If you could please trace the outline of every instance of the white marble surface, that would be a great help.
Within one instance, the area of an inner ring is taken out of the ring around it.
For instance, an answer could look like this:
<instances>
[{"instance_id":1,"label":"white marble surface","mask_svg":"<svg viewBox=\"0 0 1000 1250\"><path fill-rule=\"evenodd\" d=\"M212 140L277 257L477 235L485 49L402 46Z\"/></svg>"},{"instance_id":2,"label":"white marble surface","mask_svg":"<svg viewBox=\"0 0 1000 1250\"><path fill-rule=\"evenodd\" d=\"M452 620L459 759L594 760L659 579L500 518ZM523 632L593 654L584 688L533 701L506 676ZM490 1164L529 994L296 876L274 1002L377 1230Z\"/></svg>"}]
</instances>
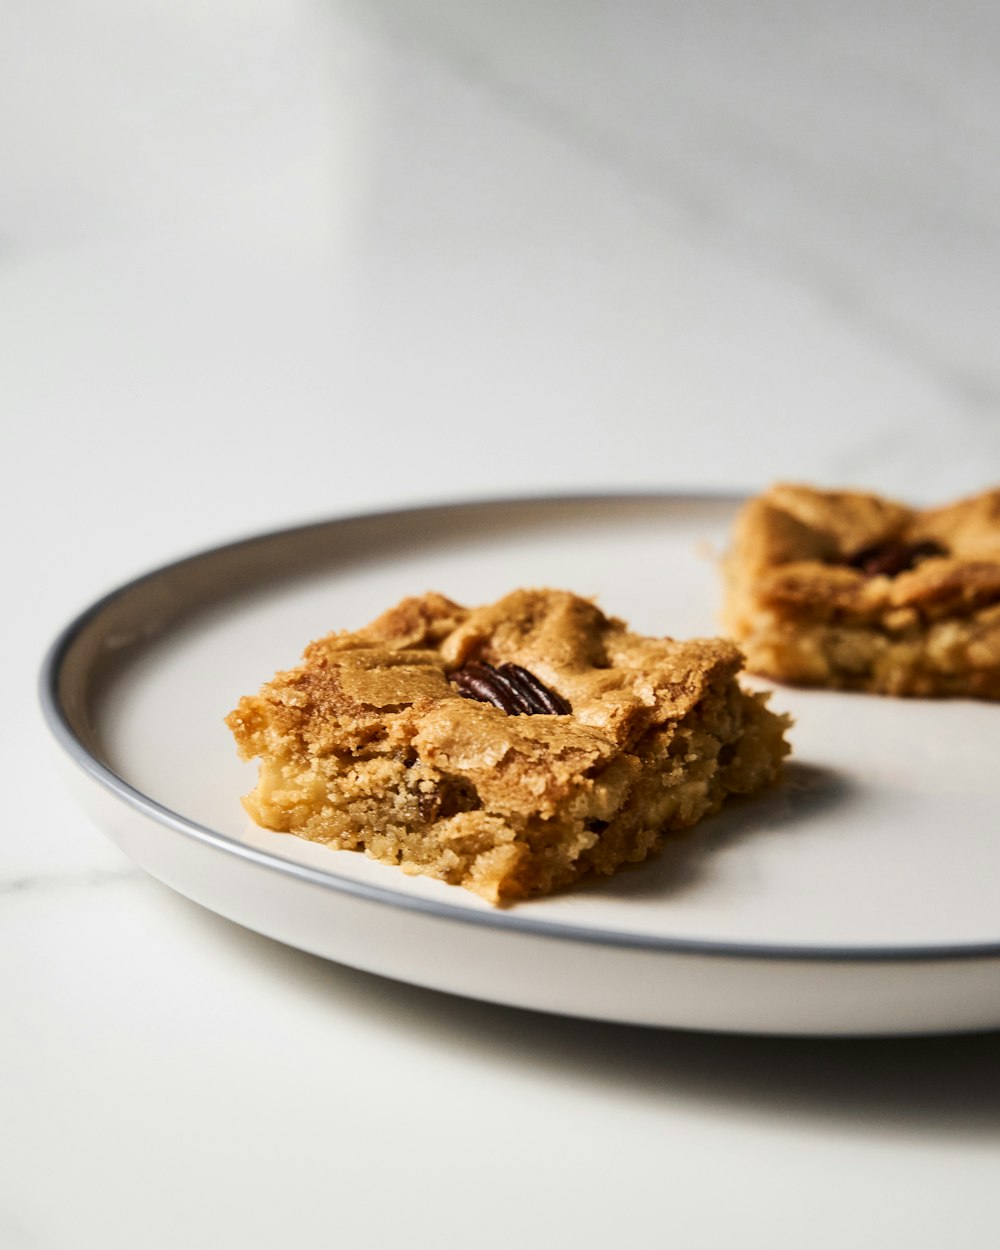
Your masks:
<instances>
[{"instance_id":1,"label":"white marble surface","mask_svg":"<svg viewBox=\"0 0 1000 1250\"><path fill-rule=\"evenodd\" d=\"M456 0L7 1L0 16L0 386L7 454L3 488L7 718L0 729L13 799L0 844L0 1244L5 1250L207 1246L827 1246L994 1247L999 1239L1000 1069L997 1037L833 1044L684 1036L550 1019L454 1000L323 964L232 927L143 878L80 816L59 787L34 706L34 677L45 643L72 612L121 579L188 549L304 518L404 501L607 484L754 488L779 475L875 486L926 501L1000 479L1000 16L986 3L848 5L700 3L461 4Z\"/></svg>"}]
</instances>

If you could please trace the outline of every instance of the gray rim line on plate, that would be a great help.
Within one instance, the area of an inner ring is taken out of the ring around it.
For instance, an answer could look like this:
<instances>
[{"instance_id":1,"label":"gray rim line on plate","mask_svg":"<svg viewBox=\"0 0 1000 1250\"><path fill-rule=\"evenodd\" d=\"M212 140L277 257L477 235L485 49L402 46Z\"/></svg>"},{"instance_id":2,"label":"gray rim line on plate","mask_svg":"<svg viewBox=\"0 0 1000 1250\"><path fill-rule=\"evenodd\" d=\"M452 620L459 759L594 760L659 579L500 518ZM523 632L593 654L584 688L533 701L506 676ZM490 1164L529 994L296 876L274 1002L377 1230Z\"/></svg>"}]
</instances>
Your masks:
<instances>
[{"instance_id":1,"label":"gray rim line on plate","mask_svg":"<svg viewBox=\"0 0 1000 1250\"><path fill-rule=\"evenodd\" d=\"M369 902L419 912L429 917L553 939L671 954L752 960L822 963L893 963L952 962L1000 958L1000 942L918 946L807 947L664 937L611 930L596 931L561 922L540 921L498 910L473 911L435 900L419 898L303 865L248 845L181 815L134 788L85 746L71 724L57 694L63 665L80 631L110 605L138 587L205 558L344 523L409 518L425 514L480 506L513 509L530 505L659 502L737 504L746 496L736 493L623 491L460 500L345 515L266 532L225 543L170 561L111 590L77 614L56 637L47 652L39 674L39 695L45 722L61 747L84 773L129 806L165 826L219 850L323 888L349 894Z\"/></svg>"}]
</instances>

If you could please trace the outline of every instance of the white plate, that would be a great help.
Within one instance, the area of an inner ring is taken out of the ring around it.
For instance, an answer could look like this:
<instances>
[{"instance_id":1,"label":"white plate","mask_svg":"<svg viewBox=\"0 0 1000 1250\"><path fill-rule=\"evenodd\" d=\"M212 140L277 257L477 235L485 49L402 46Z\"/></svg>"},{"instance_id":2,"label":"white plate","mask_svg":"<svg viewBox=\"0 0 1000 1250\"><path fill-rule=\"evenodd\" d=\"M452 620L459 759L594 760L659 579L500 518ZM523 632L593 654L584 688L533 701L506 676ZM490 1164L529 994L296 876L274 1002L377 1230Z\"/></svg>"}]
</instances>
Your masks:
<instances>
[{"instance_id":1,"label":"white plate","mask_svg":"<svg viewBox=\"0 0 1000 1250\"><path fill-rule=\"evenodd\" d=\"M460 889L250 825L237 799L253 785L254 768L238 762L222 716L278 668L294 664L307 641L334 628L357 627L403 596L433 588L467 603L486 602L519 585L559 585L590 595L643 632L689 636L715 632L719 597L717 564L737 501L717 498L625 496L449 505L326 522L221 548L159 570L103 599L70 625L53 647L42 680L46 716L73 764L69 771L89 812L140 865L181 893L247 927L323 956L394 978L474 997L568 1014L641 1023L750 1032L877 1033L960 1030L1000 1026L1000 843L996 779L1000 748L1000 708L982 703L909 701L775 689L773 706L795 713L794 759L782 788L731 807L676 842L655 862L563 895L497 910Z\"/></svg>"}]
</instances>

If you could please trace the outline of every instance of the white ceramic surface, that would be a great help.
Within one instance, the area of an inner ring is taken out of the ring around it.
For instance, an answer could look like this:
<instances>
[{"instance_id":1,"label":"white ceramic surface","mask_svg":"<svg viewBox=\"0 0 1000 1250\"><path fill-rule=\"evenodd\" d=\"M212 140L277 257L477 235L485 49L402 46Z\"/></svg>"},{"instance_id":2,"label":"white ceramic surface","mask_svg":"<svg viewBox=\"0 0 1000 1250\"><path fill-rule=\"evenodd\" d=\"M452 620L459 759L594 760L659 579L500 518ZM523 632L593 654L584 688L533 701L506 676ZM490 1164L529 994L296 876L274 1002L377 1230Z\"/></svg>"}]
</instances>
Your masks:
<instances>
[{"instance_id":1,"label":"white ceramic surface","mask_svg":"<svg viewBox=\"0 0 1000 1250\"><path fill-rule=\"evenodd\" d=\"M239 764L221 716L276 668L293 664L306 641L332 628L357 626L407 594L434 587L466 603L485 601L519 584L566 586L590 594L642 631L689 636L714 632L719 594L717 562L735 510L732 500L667 496L518 501L433 508L330 522L206 553L129 585L97 607L54 653L52 717L78 765L84 802L133 858L182 893L251 928L329 958L408 981L476 997L570 1014L652 1024L785 1033L877 1033L967 1029L1000 1024L1000 855L990 766L1000 748L998 709L970 701L900 701L777 688L773 705L795 714L794 755L782 787L732 806L641 868L577 890L498 911L460 889L256 827L245 818L237 797L252 786L253 767Z\"/></svg>"}]
</instances>

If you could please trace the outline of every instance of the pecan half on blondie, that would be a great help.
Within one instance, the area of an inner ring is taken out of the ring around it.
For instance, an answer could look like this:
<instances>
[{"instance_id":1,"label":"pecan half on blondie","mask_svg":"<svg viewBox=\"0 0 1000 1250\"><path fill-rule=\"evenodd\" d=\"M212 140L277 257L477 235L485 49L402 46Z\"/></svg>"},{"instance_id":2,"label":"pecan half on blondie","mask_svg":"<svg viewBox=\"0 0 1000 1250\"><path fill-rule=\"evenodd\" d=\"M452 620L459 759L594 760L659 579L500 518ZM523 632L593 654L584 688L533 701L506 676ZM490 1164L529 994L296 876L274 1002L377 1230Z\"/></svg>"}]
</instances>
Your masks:
<instances>
[{"instance_id":1,"label":"pecan half on blondie","mask_svg":"<svg viewBox=\"0 0 1000 1250\"><path fill-rule=\"evenodd\" d=\"M717 810L729 794L750 794L776 779L788 748L783 736L789 720L766 709L766 695L743 692L735 678L743 660L734 644L718 639L685 642L639 636L583 598L556 590L519 590L490 605L469 610L435 593L405 600L360 631L335 633L310 644L299 667L279 674L226 718L244 758L260 757L259 783L243 803L258 824L345 849L362 849L378 860L464 886L493 903L550 892L588 874L610 874L622 864L642 861L659 847L664 836Z\"/></svg>"},{"instance_id":2,"label":"pecan half on blondie","mask_svg":"<svg viewBox=\"0 0 1000 1250\"><path fill-rule=\"evenodd\" d=\"M733 544L726 563L725 626L745 651L749 671L792 683L909 696L965 696L1000 699L1000 490L992 490L941 508L921 511L876 495L850 491L822 491L807 486L781 484L746 505L737 520Z\"/></svg>"}]
</instances>

